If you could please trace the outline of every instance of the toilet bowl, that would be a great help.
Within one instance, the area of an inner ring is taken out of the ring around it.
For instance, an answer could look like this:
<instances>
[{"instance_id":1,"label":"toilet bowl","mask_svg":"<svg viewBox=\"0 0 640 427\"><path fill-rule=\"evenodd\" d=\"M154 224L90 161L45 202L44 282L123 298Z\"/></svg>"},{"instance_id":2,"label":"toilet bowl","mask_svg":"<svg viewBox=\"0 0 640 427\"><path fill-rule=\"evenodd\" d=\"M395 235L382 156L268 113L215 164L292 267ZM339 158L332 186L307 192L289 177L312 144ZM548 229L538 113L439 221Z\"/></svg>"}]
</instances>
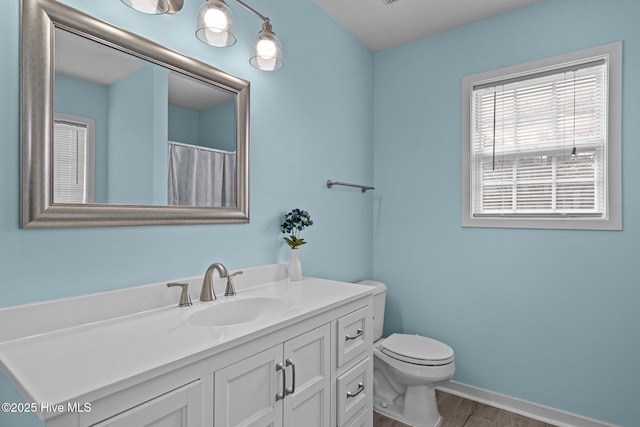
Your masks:
<instances>
[{"instance_id":1,"label":"toilet bowl","mask_svg":"<svg viewBox=\"0 0 640 427\"><path fill-rule=\"evenodd\" d=\"M374 286L374 374L373 389L374 409L384 415L415 427L434 427L440 424L441 417L438 410L434 388L452 379L455 371L454 352L448 345L436 340L418 335L400 334L393 334L386 338L382 338L382 331L386 293L386 287L383 283L371 281L363 281L358 284Z\"/></svg>"}]
</instances>

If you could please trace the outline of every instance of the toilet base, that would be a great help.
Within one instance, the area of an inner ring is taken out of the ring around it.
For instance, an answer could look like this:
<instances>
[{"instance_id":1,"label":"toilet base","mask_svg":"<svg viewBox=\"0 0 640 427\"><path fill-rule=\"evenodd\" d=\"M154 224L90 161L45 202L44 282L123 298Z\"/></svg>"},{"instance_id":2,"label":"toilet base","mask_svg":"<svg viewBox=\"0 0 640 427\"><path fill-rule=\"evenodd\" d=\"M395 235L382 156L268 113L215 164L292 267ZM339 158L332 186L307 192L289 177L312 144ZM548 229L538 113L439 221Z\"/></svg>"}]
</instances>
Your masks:
<instances>
[{"instance_id":1,"label":"toilet base","mask_svg":"<svg viewBox=\"0 0 640 427\"><path fill-rule=\"evenodd\" d=\"M438 410L435 393L435 389L425 386L415 386L406 388L406 394L391 401L382 396L374 394L374 410L388 417L409 425L416 427L436 427L440 425L442 419Z\"/></svg>"}]
</instances>

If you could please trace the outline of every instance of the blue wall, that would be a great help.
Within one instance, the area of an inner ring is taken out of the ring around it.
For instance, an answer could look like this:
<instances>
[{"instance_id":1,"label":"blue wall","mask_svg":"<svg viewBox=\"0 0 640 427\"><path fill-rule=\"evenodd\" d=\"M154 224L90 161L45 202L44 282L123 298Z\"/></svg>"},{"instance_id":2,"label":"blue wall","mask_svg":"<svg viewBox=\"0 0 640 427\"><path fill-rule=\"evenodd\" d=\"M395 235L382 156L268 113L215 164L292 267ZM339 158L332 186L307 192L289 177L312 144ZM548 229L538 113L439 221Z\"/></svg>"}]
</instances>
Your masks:
<instances>
[{"instance_id":1,"label":"blue wall","mask_svg":"<svg viewBox=\"0 0 640 427\"><path fill-rule=\"evenodd\" d=\"M198 114L196 111L172 105L168 105L168 137L169 141L177 142L194 145L198 145Z\"/></svg>"},{"instance_id":2,"label":"blue wall","mask_svg":"<svg viewBox=\"0 0 640 427\"><path fill-rule=\"evenodd\" d=\"M235 100L231 100L202 111L198 113L199 133L199 145L229 151L235 151L236 129L237 125L235 112L236 108Z\"/></svg>"},{"instance_id":3,"label":"blue wall","mask_svg":"<svg viewBox=\"0 0 640 427\"><path fill-rule=\"evenodd\" d=\"M640 131L637 76L640 65L639 1L553 0L376 54L375 63L374 152L374 276L389 285L386 333L397 331L425 334L449 343L456 351L456 381L625 426L639 426L640 369L637 362L640 351L640 266L637 249L640 241L639 144ZM467 75L617 41L623 40L623 232L461 228L461 79Z\"/></svg>"}]
</instances>

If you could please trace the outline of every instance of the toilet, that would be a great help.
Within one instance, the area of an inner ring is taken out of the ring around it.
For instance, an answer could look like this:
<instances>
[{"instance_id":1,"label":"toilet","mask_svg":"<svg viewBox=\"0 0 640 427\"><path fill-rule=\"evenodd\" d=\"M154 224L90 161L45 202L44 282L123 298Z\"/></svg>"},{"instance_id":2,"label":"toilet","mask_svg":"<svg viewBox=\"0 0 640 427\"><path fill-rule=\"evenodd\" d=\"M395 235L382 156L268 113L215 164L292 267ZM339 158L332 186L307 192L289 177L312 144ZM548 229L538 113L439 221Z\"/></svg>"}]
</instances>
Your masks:
<instances>
[{"instance_id":1,"label":"toilet","mask_svg":"<svg viewBox=\"0 0 640 427\"><path fill-rule=\"evenodd\" d=\"M436 401L435 387L452 379L455 370L454 353L451 347L439 341L424 336L395 333L386 338L382 338L386 293L387 288L384 283L366 280L358 283L374 287L374 350L374 372L373 389L374 409L384 415L415 427L437 427L441 420Z\"/></svg>"}]
</instances>

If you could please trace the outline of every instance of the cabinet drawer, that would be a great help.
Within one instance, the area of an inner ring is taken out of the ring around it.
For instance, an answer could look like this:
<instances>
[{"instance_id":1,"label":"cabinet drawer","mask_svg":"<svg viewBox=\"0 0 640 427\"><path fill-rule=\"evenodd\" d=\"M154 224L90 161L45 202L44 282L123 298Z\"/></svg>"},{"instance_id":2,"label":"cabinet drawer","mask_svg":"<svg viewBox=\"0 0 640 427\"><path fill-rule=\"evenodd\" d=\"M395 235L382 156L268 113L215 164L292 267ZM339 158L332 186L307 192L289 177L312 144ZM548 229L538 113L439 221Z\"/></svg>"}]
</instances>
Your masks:
<instances>
[{"instance_id":1,"label":"cabinet drawer","mask_svg":"<svg viewBox=\"0 0 640 427\"><path fill-rule=\"evenodd\" d=\"M342 426L348 421L353 418L370 405L372 393L372 379L371 358L367 357L352 368L337 379L337 412L338 426Z\"/></svg>"},{"instance_id":2,"label":"cabinet drawer","mask_svg":"<svg viewBox=\"0 0 640 427\"><path fill-rule=\"evenodd\" d=\"M338 368L358 357L363 352L368 348L371 341L372 325L370 311L370 307L365 307L339 318L337 322L337 366Z\"/></svg>"}]
</instances>

